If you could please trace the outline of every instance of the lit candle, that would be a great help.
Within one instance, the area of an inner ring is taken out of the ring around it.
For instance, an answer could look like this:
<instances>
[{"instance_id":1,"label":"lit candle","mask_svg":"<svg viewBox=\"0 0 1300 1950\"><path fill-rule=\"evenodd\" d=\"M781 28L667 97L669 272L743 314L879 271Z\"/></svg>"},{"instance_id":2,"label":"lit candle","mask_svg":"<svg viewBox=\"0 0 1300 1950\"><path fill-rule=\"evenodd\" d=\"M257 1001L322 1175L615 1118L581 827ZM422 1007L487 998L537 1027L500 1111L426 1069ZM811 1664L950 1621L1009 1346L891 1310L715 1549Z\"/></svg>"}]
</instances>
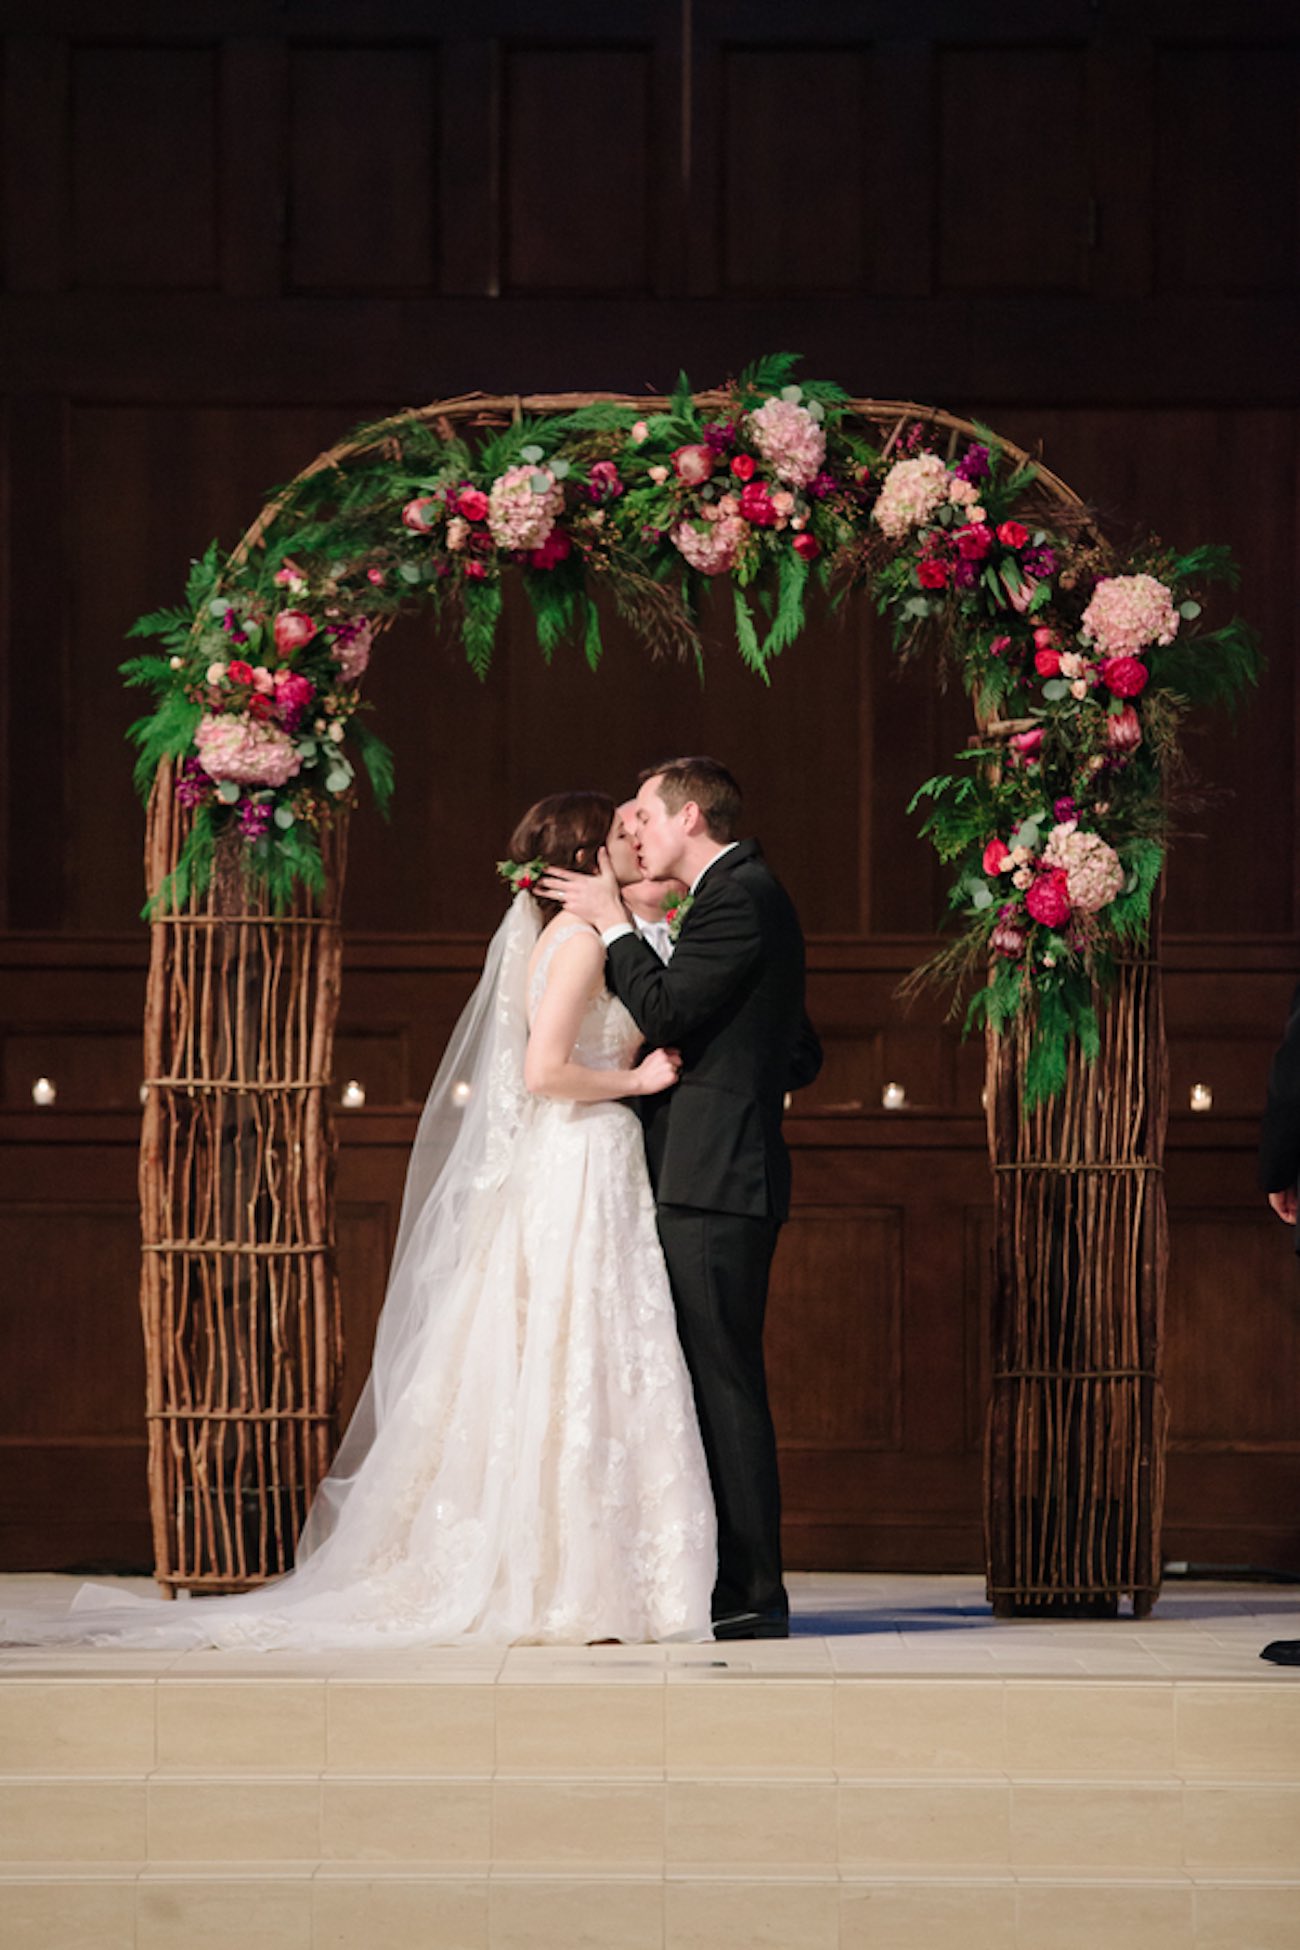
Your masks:
<instances>
[{"instance_id":1,"label":"lit candle","mask_svg":"<svg viewBox=\"0 0 1300 1950\"><path fill-rule=\"evenodd\" d=\"M1189 1095L1190 1108L1196 1112L1207 1112L1213 1107L1213 1091L1210 1085L1198 1082L1192 1084Z\"/></svg>"},{"instance_id":2,"label":"lit candle","mask_svg":"<svg viewBox=\"0 0 1300 1950\"><path fill-rule=\"evenodd\" d=\"M42 1107L47 1107L53 1105L56 1099L57 1092L55 1084L51 1079L42 1076L35 1080L32 1087L32 1098L35 1104Z\"/></svg>"},{"instance_id":3,"label":"lit candle","mask_svg":"<svg viewBox=\"0 0 1300 1950\"><path fill-rule=\"evenodd\" d=\"M882 1106L887 1109L894 1110L904 1107L907 1101L905 1086L898 1082L887 1082L883 1087L881 1095Z\"/></svg>"},{"instance_id":4,"label":"lit candle","mask_svg":"<svg viewBox=\"0 0 1300 1950\"><path fill-rule=\"evenodd\" d=\"M354 1079L346 1083L343 1090L341 1100L343 1107L353 1109L364 1106L366 1099L365 1085Z\"/></svg>"},{"instance_id":5,"label":"lit candle","mask_svg":"<svg viewBox=\"0 0 1300 1950\"><path fill-rule=\"evenodd\" d=\"M463 1108L468 1102L472 1093L470 1084L465 1081L457 1081L452 1088L451 1095L453 1104L459 1108Z\"/></svg>"}]
</instances>

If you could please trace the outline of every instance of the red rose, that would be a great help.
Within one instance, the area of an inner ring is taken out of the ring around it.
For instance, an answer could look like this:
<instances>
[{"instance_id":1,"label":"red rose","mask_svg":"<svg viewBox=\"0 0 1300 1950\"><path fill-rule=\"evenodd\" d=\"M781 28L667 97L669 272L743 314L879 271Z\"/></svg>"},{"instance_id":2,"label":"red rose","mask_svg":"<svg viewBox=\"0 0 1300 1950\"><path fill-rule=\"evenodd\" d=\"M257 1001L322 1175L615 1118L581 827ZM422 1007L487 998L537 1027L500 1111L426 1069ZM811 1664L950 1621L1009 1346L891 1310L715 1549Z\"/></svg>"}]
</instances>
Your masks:
<instances>
[{"instance_id":1,"label":"red rose","mask_svg":"<svg viewBox=\"0 0 1300 1950\"><path fill-rule=\"evenodd\" d=\"M948 566L937 558L926 558L917 565L917 578L922 587L928 589L940 589L946 587L948 582Z\"/></svg>"},{"instance_id":2,"label":"red rose","mask_svg":"<svg viewBox=\"0 0 1300 1950\"><path fill-rule=\"evenodd\" d=\"M991 877L996 876L999 872L1002 861L1007 857L1009 850L1005 843L997 836L988 841L983 853L982 865L984 873Z\"/></svg>"},{"instance_id":3,"label":"red rose","mask_svg":"<svg viewBox=\"0 0 1300 1950\"><path fill-rule=\"evenodd\" d=\"M317 624L303 612L288 610L277 615L274 627L274 638L277 651L281 656L288 657L308 644L317 634Z\"/></svg>"},{"instance_id":4,"label":"red rose","mask_svg":"<svg viewBox=\"0 0 1300 1950\"><path fill-rule=\"evenodd\" d=\"M253 672L251 667L247 662L240 660L232 660L227 667L227 676L232 683L250 685L253 681Z\"/></svg>"},{"instance_id":5,"label":"red rose","mask_svg":"<svg viewBox=\"0 0 1300 1950\"><path fill-rule=\"evenodd\" d=\"M1060 675L1060 653L1057 649L1048 647L1036 650L1034 660L1035 668L1038 674L1045 678L1054 678Z\"/></svg>"},{"instance_id":6,"label":"red rose","mask_svg":"<svg viewBox=\"0 0 1300 1950\"><path fill-rule=\"evenodd\" d=\"M1140 695L1149 681L1149 674L1144 664L1136 657L1122 656L1106 659L1101 666L1101 679L1115 696L1130 698Z\"/></svg>"},{"instance_id":7,"label":"red rose","mask_svg":"<svg viewBox=\"0 0 1300 1950\"><path fill-rule=\"evenodd\" d=\"M556 525L543 543L528 553L528 562L533 569L549 570L568 557L571 552L571 541L566 531Z\"/></svg>"},{"instance_id":8,"label":"red rose","mask_svg":"<svg viewBox=\"0 0 1300 1950\"><path fill-rule=\"evenodd\" d=\"M997 539L1010 549L1021 549L1029 539L1028 530L1019 522L1009 520L1000 524L997 530Z\"/></svg>"},{"instance_id":9,"label":"red rose","mask_svg":"<svg viewBox=\"0 0 1300 1950\"><path fill-rule=\"evenodd\" d=\"M423 533L428 532L434 524L434 512L438 505L437 498L432 496L424 496L412 500L403 506L401 518L404 525L416 532Z\"/></svg>"},{"instance_id":10,"label":"red rose","mask_svg":"<svg viewBox=\"0 0 1300 1950\"><path fill-rule=\"evenodd\" d=\"M710 448L702 444L683 446L673 452L671 458L673 467L679 479L688 485L697 486L708 480L714 469L715 457Z\"/></svg>"},{"instance_id":11,"label":"red rose","mask_svg":"<svg viewBox=\"0 0 1300 1950\"><path fill-rule=\"evenodd\" d=\"M1053 929L1059 928L1069 919L1071 908L1068 893L1068 876L1063 869L1055 869L1038 875L1028 889L1026 895L1026 908L1033 919Z\"/></svg>"},{"instance_id":12,"label":"red rose","mask_svg":"<svg viewBox=\"0 0 1300 1950\"><path fill-rule=\"evenodd\" d=\"M1043 732L1040 726L1013 735L1009 741L1012 753L1022 760L1026 760L1037 755L1042 744Z\"/></svg>"},{"instance_id":13,"label":"red rose","mask_svg":"<svg viewBox=\"0 0 1300 1950\"><path fill-rule=\"evenodd\" d=\"M463 561L463 568L465 576L470 579L478 580L485 579L487 575L487 567L485 563L473 557L465 557Z\"/></svg>"},{"instance_id":14,"label":"red rose","mask_svg":"<svg viewBox=\"0 0 1300 1950\"><path fill-rule=\"evenodd\" d=\"M806 561L810 562L817 558L821 552L821 546L813 535L805 530L796 534L793 539L793 547L796 553Z\"/></svg>"},{"instance_id":15,"label":"red rose","mask_svg":"<svg viewBox=\"0 0 1300 1950\"><path fill-rule=\"evenodd\" d=\"M670 927L675 921L679 911L678 907L674 906L668 908L663 911L663 917Z\"/></svg>"},{"instance_id":16,"label":"red rose","mask_svg":"<svg viewBox=\"0 0 1300 1950\"><path fill-rule=\"evenodd\" d=\"M456 511L470 521L481 521L488 513L489 501L488 495L481 489L472 486L468 486L458 490L455 499Z\"/></svg>"},{"instance_id":17,"label":"red rose","mask_svg":"<svg viewBox=\"0 0 1300 1950\"><path fill-rule=\"evenodd\" d=\"M1135 749L1142 741L1142 730L1138 715L1132 705L1127 704L1117 713L1108 714L1105 720L1105 735L1107 744L1112 750L1126 752Z\"/></svg>"},{"instance_id":18,"label":"red rose","mask_svg":"<svg viewBox=\"0 0 1300 1950\"><path fill-rule=\"evenodd\" d=\"M255 693L248 699L249 714L255 721L265 722L276 714L276 705L273 699L261 693Z\"/></svg>"},{"instance_id":19,"label":"red rose","mask_svg":"<svg viewBox=\"0 0 1300 1950\"><path fill-rule=\"evenodd\" d=\"M993 543L993 532L984 524L976 524L958 529L954 538L959 555L966 561L979 561L987 555Z\"/></svg>"},{"instance_id":20,"label":"red rose","mask_svg":"<svg viewBox=\"0 0 1300 1950\"><path fill-rule=\"evenodd\" d=\"M748 482L755 472L756 462L752 455L741 453L734 456L730 463L730 469L734 476L743 482Z\"/></svg>"},{"instance_id":21,"label":"red rose","mask_svg":"<svg viewBox=\"0 0 1300 1950\"><path fill-rule=\"evenodd\" d=\"M777 512L773 506L766 486L760 482L752 481L743 488L739 501L739 512L745 520L756 526L773 526L777 520Z\"/></svg>"}]
</instances>

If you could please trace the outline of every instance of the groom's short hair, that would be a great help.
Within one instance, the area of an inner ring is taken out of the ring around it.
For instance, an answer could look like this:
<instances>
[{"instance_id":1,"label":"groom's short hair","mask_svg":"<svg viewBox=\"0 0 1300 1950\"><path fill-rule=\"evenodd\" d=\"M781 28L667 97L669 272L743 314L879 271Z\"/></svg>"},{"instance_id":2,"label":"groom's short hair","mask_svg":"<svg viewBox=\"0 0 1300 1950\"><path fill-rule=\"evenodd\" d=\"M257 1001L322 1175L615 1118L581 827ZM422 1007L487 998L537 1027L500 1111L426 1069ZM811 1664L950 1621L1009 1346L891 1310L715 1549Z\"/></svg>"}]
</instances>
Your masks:
<instances>
[{"instance_id":1,"label":"groom's short hair","mask_svg":"<svg viewBox=\"0 0 1300 1950\"><path fill-rule=\"evenodd\" d=\"M640 774L640 784L657 779L659 793L670 813L677 813L688 801L698 804L710 837L722 843L731 842L741 813L742 795L736 779L721 763L707 756L680 757L649 768Z\"/></svg>"}]
</instances>

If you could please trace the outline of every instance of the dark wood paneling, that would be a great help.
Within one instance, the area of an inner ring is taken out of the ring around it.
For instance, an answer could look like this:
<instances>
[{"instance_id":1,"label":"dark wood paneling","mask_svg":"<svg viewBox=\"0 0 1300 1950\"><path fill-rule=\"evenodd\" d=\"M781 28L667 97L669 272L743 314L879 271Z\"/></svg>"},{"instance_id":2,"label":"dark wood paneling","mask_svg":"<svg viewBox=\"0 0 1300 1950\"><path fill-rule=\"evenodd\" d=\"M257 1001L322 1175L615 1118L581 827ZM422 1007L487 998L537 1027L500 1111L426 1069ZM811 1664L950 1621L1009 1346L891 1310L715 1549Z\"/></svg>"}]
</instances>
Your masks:
<instances>
[{"instance_id":1,"label":"dark wood paneling","mask_svg":"<svg viewBox=\"0 0 1300 1950\"><path fill-rule=\"evenodd\" d=\"M651 288L653 256L651 102L652 65L649 51L640 47L512 48L506 54L502 108L502 204L505 215L505 279L508 290L523 292L558 290L635 293ZM576 184L559 164L561 155L581 158Z\"/></svg>"},{"instance_id":2,"label":"dark wood paneling","mask_svg":"<svg viewBox=\"0 0 1300 1950\"><path fill-rule=\"evenodd\" d=\"M722 221L724 278L729 290L818 292L861 288L868 280L868 210L873 174L869 120L869 59L860 47L809 50L790 46L773 48L728 48L722 54L724 137L722 147ZM801 144L797 167L789 140L773 133L796 128L817 132L813 141Z\"/></svg>"},{"instance_id":3,"label":"dark wood paneling","mask_svg":"<svg viewBox=\"0 0 1300 1950\"><path fill-rule=\"evenodd\" d=\"M297 48L290 57L289 220L289 269L292 286L305 291L413 291L429 289L434 284L437 132L435 63L430 49L348 48ZM350 222L344 214L364 209L363 223Z\"/></svg>"},{"instance_id":4,"label":"dark wood paneling","mask_svg":"<svg viewBox=\"0 0 1300 1950\"><path fill-rule=\"evenodd\" d=\"M1082 48L963 47L943 49L939 61L939 124L938 277L947 290L1080 291L1086 287L1091 225L1085 53ZM1019 133L1033 167L1020 167L1014 151L1003 158L986 142L989 127L1000 124Z\"/></svg>"},{"instance_id":5,"label":"dark wood paneling","mask_svg":"<svg viewBox=\"0 0 1300 1950\"><path fill-rule=\"evenodd\" d=\"M870 1449L896 1449L902 1440L901 1309L903 1250L902 1214L898 1209L849 1211L804 1206L794 1216L781 1237L774 1265L767 1326L768 1362L773 1411L783 1448L835 1454Z\"/></svg>"},{"instance_id":6,"label":"dark wood paneling","mask_svg":"<svg viewBox=\"0 0 1300 1950\"><path fill-rule=\"evenodd\" d=\"M217 281L217 103L215 50L194 47L78 47L73 52L70 145L72 194L71 281L82 287L213 288ZM238 141L238 123L226 129L226 139Z\"/></svg>"},{"instance_id":7,"label":"dark wood paneling","mask_svg":"<svg viewBox=\"0 0 1300 1950\"><path fill-rule=\"evenodd\" d=\"M1262 47L1166 47L1160 50L1156 75L1157 260L1160 288L1190 294L1292 290L1300 279L1300 124L1296 113L1300 58L1294 45Z\"/></svg>"}]
</instances>

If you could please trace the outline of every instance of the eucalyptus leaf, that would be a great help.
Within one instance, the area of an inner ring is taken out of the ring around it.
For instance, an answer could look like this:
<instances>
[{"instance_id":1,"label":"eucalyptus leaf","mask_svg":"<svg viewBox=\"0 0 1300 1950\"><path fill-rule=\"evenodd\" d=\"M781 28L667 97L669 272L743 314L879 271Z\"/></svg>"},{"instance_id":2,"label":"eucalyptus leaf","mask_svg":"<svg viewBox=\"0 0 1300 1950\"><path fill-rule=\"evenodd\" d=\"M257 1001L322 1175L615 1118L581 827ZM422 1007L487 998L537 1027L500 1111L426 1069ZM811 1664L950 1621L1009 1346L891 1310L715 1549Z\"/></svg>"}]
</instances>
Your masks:
<instances>
[{"instance_id":1,"label":"eucalyptus leaf","mask_svg":"<svg viewBox=\"0 0 1300 1950\"><path fill-rule=\"evenodd\" d=\"M345 791L351 782L351 773L341 768L336 768L329 771L326 776L325 783L326 788L331 794L338 795Z\"/></svg>"},{"instance_id":2,"label":"eucalyptus leaf","mask_svg":"<svg viewBox=\"0 0 1300 1950\"><path fill-rule=\"evenodd\" d=\"M530 444L520 448L520 458L522 462L532 465L541 462L544 457L544 449L537 444Z\"/></svg>"},{"instance_id":3,"label":"eucalyptus leaf","mask_svg":"<svg viewBox=\"0 0 1300 1950\"><path fill-rule=\"evenodd\" d=\"M986 883L978 883L971 888L971 904L978 911L982 911L990 907L993 903L993 895Z\"/></svg>"},{"instance_id":4,"label":"eucalyptus leaf","mask_svg":"<svg viewBox=\"0 0 1300 1950\"><path fill-rule=\"evenodd\" d=\"M902 615L908 618L921 618L928 617L931 612L931 606L929 600L924 596L917 596L910 597L903 606Z\"/></svg>"},{"instance_id":5,"label":"eucalyptus leaf","mask_svg":"<svg viewBox=\"0 0 1300 1950\"><path fill-rule=\"evenodd\" d=\"M1033 852L1038 846L1040 841L1040 829L1037 817L1027 819L1017 828L1010 841L1012 851L1019 845Z\"/></svg>"},{"instance_id":6,"label":"eucalyptus leaf","mask_svg":"<svg viewBox=\"0 0 1300 1950\"><path fill-rule=\"evenodd\" d=\"M818 422L825 419L825 409L821 401L814 398L807 403L807 410L811 418Z\"/></svg>"},{"instance_id":7,"label":"eucalyptus leaf","mask_svg":"<svg viewBox=\"0 0 1300 1950\"><path fill-rule=\"evenodd\" d=\"M287 805L281 805L275 809L274 818L275 824L282 830L286 830L296 823L296 816L292 808Z\"/></svg>"},{"instance_id":8,"label":"eucalyptus leaf","mask_svg":"<svg viewBox=\"0 0 1300 1950\"><path fill-rule=\"evenodd\" d=\"M219 619L229 612L232 606L230 602L224 598L217 597L212 599L208 606L209 615Z\"/></svg>"},{"instance_id":9,"label":"eucalyptus leaf","mask_svg":"<svg viewBox=\"0 0 1300 1950\"><path fill-rule=\"evenodd\" d=\"M553 476L557 481L566 478L571 470L570 462L562 457L557 457L550 463L550 470Z\"/></svg>"},{"instance_id":10,"label":"eucalyptus leaf","mask_svg":"<svg viewBox=\"0 0 1300 1950\"><path fill-rule=\"evenodd\" d=\"M1057 702L1070 695L1070 685L1067 680L1059 677L1045 681L1042 687L1043 697L1050 702Z\"/></svg>"},{"instance_id":11,"label":"eucalyptus leaf","mask_svg":"<svg viewBox=\"0 0 1300 1950\"><path fill-rule=\"evenodd\" d=\"M420 580L420 568L415 564L403 561L398 568L398 574L401 580L410 585L418 584Z\"/></svg>"},{"instance_id":12,"label":"eucalyptus leaf","mask_svg":"<svg viewBox=\"0 0 1300 1950\"><path fill-rule=\"evenodd\" d=\"M796 383L782 387L780 396L783 401L794 404L800 404L803 398L803 388Z\"/></svg>"},{"instance_id":13,"label":"eucalyptus leaf","mask_svg":"<svg viewBox=\"0 0 1300 1950\"><path fill-rule=\"evenodd\" d=\"M223 804L232 805L238 801L241 795L241 788L237 782L230 780L219 782L217 789L217 797Z\"/></svg>"},{"instance_id":14,"label":"eucalyptus leaf","mask_svg":"<svg viewBox=\"0 0 1300 1950\"><path fill-rule=\"evenodd\" d=\"M551 485L551 481L545 473L536 470L530 477L530 485L533 492L540 495L547 493Z\"/></svg>"},{"instance_id":15,"label":"eucalyptus leaf","mask_svg":"<svg viewBox=\"0 0 1300 1950\"><path fill-rule=\"evenodd\" d=\"M1202 613L1202 606L1193 599L1187 599L1179 605L1179 616L1188 620L1194 619Z\"/></svg>"}]
</instances>

